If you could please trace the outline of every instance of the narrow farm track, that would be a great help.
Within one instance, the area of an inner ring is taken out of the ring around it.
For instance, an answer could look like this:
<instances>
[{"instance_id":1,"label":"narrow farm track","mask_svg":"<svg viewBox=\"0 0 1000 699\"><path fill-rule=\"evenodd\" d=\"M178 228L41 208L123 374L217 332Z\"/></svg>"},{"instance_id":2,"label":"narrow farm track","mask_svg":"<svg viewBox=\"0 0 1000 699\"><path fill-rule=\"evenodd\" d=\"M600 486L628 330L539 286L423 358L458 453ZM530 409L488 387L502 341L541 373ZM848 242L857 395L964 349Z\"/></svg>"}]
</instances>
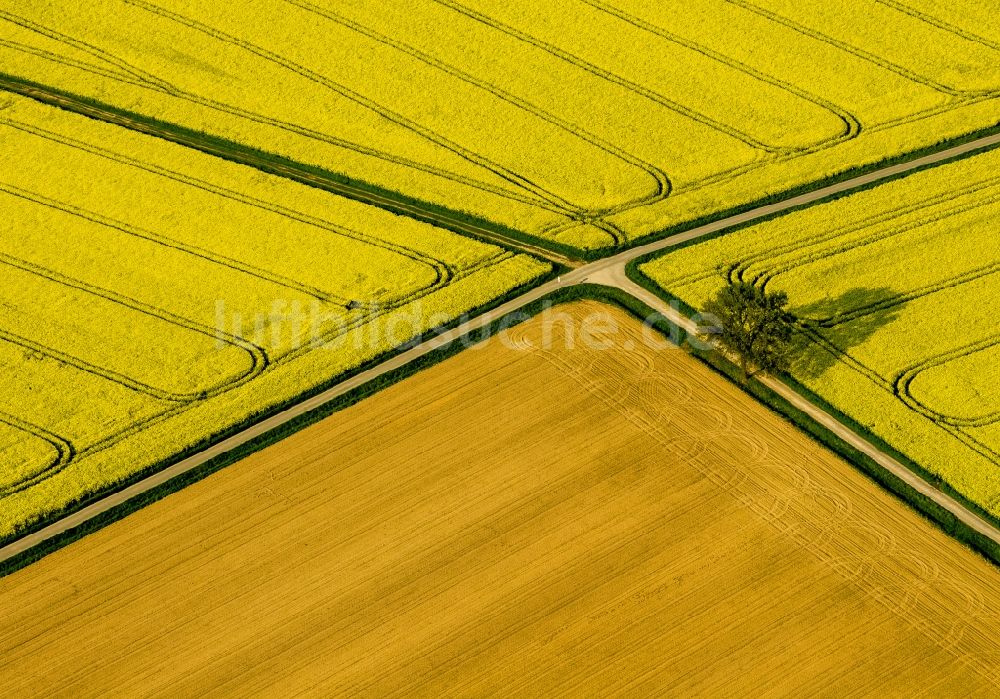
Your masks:
<instances>
[{"instance_id":1,"label":"narrow farm track","mask_svg":"<svg viewBox=\"0 0 1000 699\"><path fill-rule=\"evenodd\" d=\"M979 151L1000 145L1000 133L890 166L726 218L583 265L553 253L410 204L404 204L291 167L286 167L240 154L240 162L311 185L476 236L484 237L576 268L559 278L534 288L454 328L405 351L320 394L306 400L133 485L96 502L0 549L0 563L7 561L48 540L61 535L118 506L267 433L378 378L525 307L562 288L585 283L604 284L632 294L682 326L688 322L656 297L629 281L624 269L634 259L740 226ZM981 534L1000 544L1000 531L990 523L916 477L911 471L781 383L767 378L769 387L868 455ZM234 155L192 138L189 144L170 132L159 133L157 128L56 94L0 79L0 87L72 111L154 135L232 160Z\"/></svg>"},{"instance_id":2,"label":"narrow farm track","mask_svg":"<svg viewBox=\"0 0 1000 699\"><path fill-rule=\"evenodd\" d=\"M957 501L929 484L897 460L886 454L822 409L816 406L779 380L764 375L760 381L797 409L803 412L848 444L865 454L916 491L932 500L952 513L961 521L972 529L1000 544L1000 530L962 505ZM621 289L639 299L689 333L695 333L697 329L694 323L682 313L634 282L626 276L623 269L616 268L599 273L592 281Z\"/></svg>"},{"instance_id":3,"label":"narrow farm track","mask_svg":"<svg viewBox=\"0 0 1000 699\"><path fill-rule=\"evenodd\" d=\"M856 470L687 353L648 346L642 323L626 311L591 300L561 305L559 314L578 322L554 327L542 315L429 368L73 545L0 582L6 624L0 624L0 669L6 697L63 696L428 696L813 696L836 686L840 695L995 697L1000 687L1000 577L981 559L899 503ZM566 341L586 323L607 343L570 346Z\"/></svg>"},{"instance_id":4,"label":"narrow farm track","mask_svg":"<svg viewBox=\"0 0 1000 699\"><path fill-rule=\"evenodd\" d=\"M540 246L510 237L498 231L485 228L400 199L392 198L309 171L305 168L279 162L245 151L230 150L215 144L209 139L180 133L172 129L132 118L65 95L0 76L0 89L91 118L165 140L349 198L360 201L444 228L518 249L571 268L579 267L581 262Z\"/></svg>"}]
</instances>

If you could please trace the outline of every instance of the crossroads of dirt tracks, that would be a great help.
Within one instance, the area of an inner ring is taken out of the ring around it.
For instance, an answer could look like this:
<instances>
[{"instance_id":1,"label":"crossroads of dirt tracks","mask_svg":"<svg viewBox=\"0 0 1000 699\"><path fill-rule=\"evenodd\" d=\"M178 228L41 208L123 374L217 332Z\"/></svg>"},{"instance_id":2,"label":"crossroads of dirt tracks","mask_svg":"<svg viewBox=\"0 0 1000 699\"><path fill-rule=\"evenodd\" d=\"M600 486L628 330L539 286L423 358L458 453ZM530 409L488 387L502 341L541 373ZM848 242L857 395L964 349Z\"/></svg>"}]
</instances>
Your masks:
<instances>
[{"instance_id":1,"label":"crossroads of dirt tracks","mask_svg":"<svg viewBox=\"0 0 1000 699\"><path fill-rule=\"evenodd\" d=\"M277 172L277 164L263 159L245 164L461 232L488 239L514 249L563 264L570 271L403 352L343 382L280 413L268 417L242 431L131 486L96 501L0 548L0 565L21 556L36 547L105 514L123 504L258 438L403 366L526 307L565 287L588 283L603 284L632 295L660 312L668 311L662 301L629 280L625 271L628 264L639 258L832 198L1000 145L1000 134L992 134L906 161L900 162L723 218L585 264L548 249L469 224L413 204L387 199L368 190L353 188L341 182L289 166ZM925 483L904 466L827 413L776 380L768 379L772 388L845 440L871 457L979 533L1000 545L1000 530L958 502ZM210 143L184 142L174 132L124 116L60 94L0 77L0 88L98 119L157 136L231 160L236 156ZM671 320L683 326L687 319L668 315Z\"/></svg>"}]
</instances>

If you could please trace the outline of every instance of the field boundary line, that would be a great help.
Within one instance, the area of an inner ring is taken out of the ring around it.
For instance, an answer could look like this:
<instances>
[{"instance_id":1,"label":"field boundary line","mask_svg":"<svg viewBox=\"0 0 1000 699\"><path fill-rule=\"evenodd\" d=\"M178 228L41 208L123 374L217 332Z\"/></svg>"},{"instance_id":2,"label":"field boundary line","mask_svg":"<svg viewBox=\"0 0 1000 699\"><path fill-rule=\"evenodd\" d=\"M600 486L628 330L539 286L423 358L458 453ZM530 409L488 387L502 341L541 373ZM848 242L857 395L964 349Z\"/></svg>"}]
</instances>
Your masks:
<instances>
[{"instance_id":1,"label":"field boundary line","mask_svg":"<svg viewBox=\"0 0 1000 699\"><path fill-rule=\"evenodd\" d=\"M539 120L561 129L571 135L647 174L657 185L651 194L612 207L596 209L575 208L571 210L572 219L588 223L611 237L614 248L620 248L626 240L624 232L606 220L609 216L654 204L669 197L674 188L670 177L664 170L621 147L527 100L485 80L478 78L458 67L429 55L419 49L401 41L381 34L375 30L332 11L324 10L305 0L284 0L289 3L313 13L378 43L388 46L448 75L488 93L499 99L528 113Z\"/></svg>"},{"instance_id":2,"label":"field boundary line","mask_svg":"<svg viewBox=\"0 0 1000 699\"><path fill-rule=\"evenodd\" d=\"M458 211L454 211L367 183L358 181L246 146L122 110L25 80L18 79L0 72L0 91L6 91L89 118L157 138L264 172L373 206L485 242L568 267L580 266L581 250L553 241L548 241Z\"/></svg>"},{"instance_id":3,"label":"field boundary line","mask_svg":"<svg viewBox=\"0 0 1000 699\"><path fill-rule=\"evenodd\" d=\"M685 352L684 339L694 328L692 322L683 314L669 307L663 299L627 278L625 268L618 266L568 286L552 280L441 334L412 347L374 367L294 405L160 471L154 473L0 549L0 578L17 571L38 559L226 467L382 390L464 350L461 340L480 336L473 345L531 319L547 306L583 300L593 300L622 308L641 320L653 318L653 326ZM787 385L775 379L763 378L760 383L819 425L884 468L918 495L931 499L953 515L959 524L990 540L1000 553L1000 531L921 479L916 474L875 447ZM973 544L916 504L905 494L877 479L877 485L887 489L950 534L1000 564L995 552ZM793 420L797 427L865 473L863 466L826 442L812 430ZM753 393L753 397L787 418L785 411ZM696 352L695 356L715 370L721 370Z\"/></svg>"},{"instance_id":4,"label":"field boundary line","mask_svg":"<svg viewBox=\"0 0 1000 699\"><path fill-rule=\"evenodd\" d=\"M0 577L7 572L4 564L57 535L66 533L142 494L147 493L219 457L225 457L231 452L314 412L328 408L333 412L343 406L337 401L346 397L349 404L389 384L380 380L389 375L392 382L413 373L423 366L419 360L436 353L459 349L457 341L468 337L471 341L477 332L483 333L479 341L490 336L494 327L503 330L531 316L524 310L528 305L541 303L562 285L553 280L522 293L448 330L427 332L431 337L398 352L312 396L292 402L278 412L263 420L259 420L168 467L154 472L124 488L110 493L78 510L57 519L50 524L20 537L0 548ZM293 426L292 431L297 431L303 425ZM249 453L265 446L257 445ZM352 396L361 390L365 395ZM578 287L566 287L572 291Z\"/></svg>"},{"instance_id":5,"label":"field boundary line","mask_svg":"<svg viewBox=\"0 0 1000 699\"><path fill-rule=\"evenodd\" d=\"M843 441L869 458L920 495L929 499L952 514L959 522L992 541L1000 553L1000 527L972 510L957 499L933 486L903 463L884 451L786 382L773 376L759 375L754 378L796 409ZM661 314L688 334L696 335L698 327L680 308L670 304L660 295L633 280L623 271L617 270L611 274L615 286L634 296Z\"/></svg>"},{"instance_id":6,"label":"field boundary line","mask_svg":"<svg viewBox=\"0 0 1000 699\"><path fill-rule=\"evenodd\" d=\"M185 91L151 77L144 83L140 78L131 79L107 71L90 64L79 64L59 55L14 42L0 40L0 45L72 67L126 84L153 90L172 97L256 123L272 126L304 137L398 165L410 168L496 195L555 213L566 213L539 199L533 199L525 192L516 192L464 175L356 143L305 127L210 99L197 94ZM71 37L64 37L60 42L75 46ZM97 57L101 60L113 61L114 57Z\"/></svg>"},{"instance_id":7,"label":"field boundary line","mask_svg":"<svg viewBox=\"0 0 1000 699\"><path fill-rule=\"evenodd\" d=\"M100 60L122 69L134 79L128 79L111 74L111 78L149 89L256 122L264 123L344 148L426 171L450 179L515 198L525 194L507 190L490 189L489 185L443 169L411 161L384 151L354 143L300 126L279 120L183 90L165 80L132 65L115 55L88 43L10 13L0 12L0 17L61 43L74 47ZM158 14L161 18L179 23L193 30L201 31L211 38L223 42L217 34L227 37L224 33L141 0L121 0L147 12ZM233 44L253 53L259 58L277 63L283 68L315 82L323 77L281 56L244 42L245 44ZM47 54L48 59L64 62L64 57L22 45L14 45L14 49L36 54ZM487 169L523 190L524 186L500 172ZM362 106L382 108L376 102L366 105L352 99ZM93 66L77 66L83 70L94 73ZM540 206L551 199L531 200ZM395 122L402 127L409 128L401 122ZM452 151L462 157L458 151Z\"/></svg>"},{"instance_id":8,"label":"field boundary line","mask_svg":"<svg viewBox=\"0 0 1000 699\"><path fill-rule=\"evenodd\" d=\"M627 270L657 253L679 248L905 176L917 171L966 157L1000 145L1000 133L994 133L926 154L802 192L781 200L752 207L685 229L670 236L641 244L573 270L555 269L544 283L532 282L471 313L471 319L442 332L416 345L397 347L323 391L286 404L285 409L257 421L234 427L227 437L194 445L179 461L119 490L100 497L78 510L54 518L0 547L0 576L47 554L46 546L58 548L88 532L87 527L100 527L107 523L101 517L119 518L128 512L113 516L131 500L155 494L171 482L221 459L238 459L265 446L255 442L276 431L294 429L304 416L321 409L336 408L354 392L367 388L373 393L387 381L394 382L405 369L417 369L459 339L495 326L518 317L525 319L525 310L554 294L582 293L594 283L605 284L612 279L611 290L629 299L620 303L646 305L642 298L632 295L637 289L663 303L661 298L637 285L628 275ZM964 526L965 517L977 522L994 535L985 535L997 548L994 560L1000 561L1000 530L950 497L945 501L957 509L945 508ZM861 440L852 430L794 391L793 395L839 428ZM896 464L907 472L907 479L931 487L896 460ZM887 453L863 442L881 458L892 459ZM0 73L0 90L7 83ZM42 100L49 94L41 89Z\"/></svg>"},{"instance_id":9,"label":"field boundary line","mask_svg":"<svg viewBox=\"0 0 1000 699\"><path fill-rule=\"evenodd\" d=\"M996 144L988 140L1000 132L1000 122L903 153L887 156L873 162L860 164L784 190L719 211L696 217L628 240L619 248L582 248L511 228L462 211L454 210L376 185L211 135L135 113L0 71L0 90L16 94L99 121L112 124L200 151L223 159L371 205L483 241L492 243L570 268L630 251L641 250L675 235L714 223L726 223L744 213L830 189L842 183L855 188L870 174L881 180L883 171L924 161L941 162L935 157L943 151L957 151L970 144L985 148ZM548 227L555 231L581 223L571 218L560 224Z\"/></svg>"}]
</instances>

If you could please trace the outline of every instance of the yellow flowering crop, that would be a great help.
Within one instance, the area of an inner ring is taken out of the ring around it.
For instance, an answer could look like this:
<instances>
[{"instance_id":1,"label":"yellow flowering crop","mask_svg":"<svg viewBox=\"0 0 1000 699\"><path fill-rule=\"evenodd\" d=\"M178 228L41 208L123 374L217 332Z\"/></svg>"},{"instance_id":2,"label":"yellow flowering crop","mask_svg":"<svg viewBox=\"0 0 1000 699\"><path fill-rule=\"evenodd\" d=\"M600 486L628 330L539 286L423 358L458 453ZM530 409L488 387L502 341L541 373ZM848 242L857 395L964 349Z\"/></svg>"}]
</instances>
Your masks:
<instances>
[{"instance_id":1,"label":"yellow flowering crop","mask_svg":"<svg viewBox=\"0 0 1000 699\"><path fill-rule=\"evenodd\" d=\"M255 147L489 219L547 239L588 250L608 249L670 227L993 125L1000 121L1000 19L978 0L847 0L837 3L808 0L508 0L411 0L405 1L259 0L251 4L197 0L40 0L28 3L0 0L0 57L3 72Z\"/></svg>"},{"instance_id":2,"label":"yellow flowering crop","mask_svg":"<svg viewBox=\"0 0 1000 699\"><path fill-rule=\"evenodd\" d=\"M726 274L787 293L804 326L792 374L803 384L992 513L1000 516L1000 337L996 313L1000 290L1000 246L997 225L1000 213L1000 151L992 151L670 253L642 266L643 273L696 309L721 287Z\"/></svg>"},{"instance_id":3,"label":"yellow flowering crop","mask_svg":"<svg viewBox=\"0 0 1000 699\"><path fill-rule=\"evenodd\" d=\"M0 147L8 164L0 175L0 481L0 537L95 490L105 488L204 439L332 379L432 327L451 320L547 273L546 263L166 142L20 98L10 98L0 113Z\"/></svg>"}]
</instances>

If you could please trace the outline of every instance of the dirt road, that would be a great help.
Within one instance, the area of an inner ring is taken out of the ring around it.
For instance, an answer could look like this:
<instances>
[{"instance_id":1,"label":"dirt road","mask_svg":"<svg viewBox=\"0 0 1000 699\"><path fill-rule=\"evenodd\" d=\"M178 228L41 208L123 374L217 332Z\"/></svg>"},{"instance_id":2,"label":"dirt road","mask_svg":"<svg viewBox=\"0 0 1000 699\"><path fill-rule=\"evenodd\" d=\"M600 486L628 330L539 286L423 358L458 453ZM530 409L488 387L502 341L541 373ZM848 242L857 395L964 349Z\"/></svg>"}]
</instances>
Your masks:
<instances>
[{"instance_id":1,"label":"dirt road","mask_svg":"<svg viewBox=\"0 0 1000 699\"><path fill-rule=\"evenodd\" d=\"M329 402L462 336L485 327L500 318L523 308L560 288L587 282L608 285L631 293L660 312L670 311L661 301L630 281L625 274L626 265L637 257L666 249L737 226L746 224L910 172L1000 144L1000 133L891 166L707 224L673 236L637 247L577 268L552 281L528 291L496 308L404 352L314 397L304 401L133 485L96 502L0 549L0 564L47 540L60 535L140 494L144 493L322 405ZM1000 531L947 496L932 488L892 458L876 449L858 435L778 382L770 381L769 385L795 405L835 431L849 443L864 451L963 521L1000 544ZM506 240L509 245L522 246L518 241ZM679 324L684 318L667 316ZM420 217L430 216L429 212L422 212Z\"/></svg>"},{"instance_id":2,"label":"dirt road","mask_svg":"<svg viewBox=\"0 0 1000 699\"><path fill-rule=\"evenodd\" d=\"M541 315L409 378L0 581L5 623L0 624L0 672L5 697L224 696L793 696L836 695L996 697L1000 688L1000 579L989 564L899 502L845 462L683 350L665 351L645 343L646 330L630 313L593 300L563 304L558 311L573 322L553 328ZM607 344L568 344L560 331L592 323Z\"/></svg>"}]
</instances>

